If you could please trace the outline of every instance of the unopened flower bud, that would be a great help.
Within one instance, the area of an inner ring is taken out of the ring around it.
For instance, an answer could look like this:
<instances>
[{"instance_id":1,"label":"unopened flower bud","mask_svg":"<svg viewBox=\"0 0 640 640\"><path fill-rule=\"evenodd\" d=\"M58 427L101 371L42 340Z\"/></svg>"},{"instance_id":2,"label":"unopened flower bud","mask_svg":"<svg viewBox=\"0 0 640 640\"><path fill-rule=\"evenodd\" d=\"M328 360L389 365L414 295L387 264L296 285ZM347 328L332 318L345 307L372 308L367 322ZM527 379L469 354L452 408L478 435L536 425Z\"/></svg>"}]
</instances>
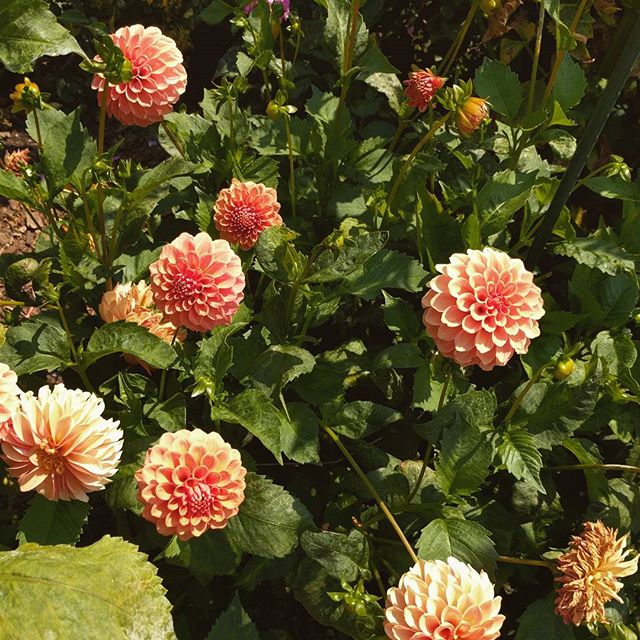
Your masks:
<instances>
[{"instance_id":1,"label":"unopened flower bud","mask_svg":"<svg viewBox=\"0 0 640 640\"><path fill-rule=\"evenodd\" d=\"M35 109L43 109L43 102L41 93L37 84L31 81L25 76L24 82L16 85L13 93L10 94L10 98L13 103L12 112L16 113L24 110L28 113Z\"/></svg>"},{"instance_id":2,"label":"unopened flower bud","mask_svg":"<svg viewBox=\"0 0 640 640\"><path fill-rule=\"evenodd\" d=\"M456 111L456 124L459 131L463 136L469 136L474 132L489 115L489 109L487 101L478 97L468 97Z\"/></svg>"},{"instance_id":3,"label":"unopened flower bud","mask_svg":"<svg viewBox=\"0 0 640 640\"><path fill-rule=\"evenodd\" d=\"M573 359L569 357L562 357L557 363L554 372L554 377L559 381L563 380L567 378L573 373L575 365Z\"/></svg>"}]
</instances>

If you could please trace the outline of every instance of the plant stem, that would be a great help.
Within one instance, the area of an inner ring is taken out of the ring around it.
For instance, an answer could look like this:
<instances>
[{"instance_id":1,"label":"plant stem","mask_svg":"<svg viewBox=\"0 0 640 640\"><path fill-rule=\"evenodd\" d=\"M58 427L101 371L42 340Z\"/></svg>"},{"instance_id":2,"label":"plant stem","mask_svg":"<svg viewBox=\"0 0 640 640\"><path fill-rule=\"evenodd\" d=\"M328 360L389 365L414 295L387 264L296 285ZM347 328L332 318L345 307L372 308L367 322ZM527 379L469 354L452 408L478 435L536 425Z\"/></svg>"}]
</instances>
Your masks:
<instances>
[{"instance_id":1,"label":"plant stem","mask_svg":"<svg viewBox=\"0 0 640 640\"><path fill-rule=\"evenodd\" d=\"M295 167L293 149L293 144L288 113L284 115L284 123L287 140L289 163L289 190L290 196L292 217L296 219L296 192L295 171Z\"/></svg>"},{"instance_id":2,"label":"plant stem","mask_svg":"<svg viewBox=\"0 0 640 640\"><path fill-rule=\"evenodd\" d=\"M452 66L459 52L463 42L475 16L479 6L479 0L474 0L474 1L464 22L454 42L443 60L442 64L445 65L442 72L444 77Z\"/></svg>"},{"instance_id":3,"label":"plant stem","mask_svg":"<svg viewBox=\"0 0 640 640\"><path fill-rule=\"evenodd\" d=\"M509 422L534 384L536 383L549 365L545 365L537 370L521 392L516 398L504 419L505 423Z\"/></svg>"},{"instance_id":4,"label":"plant stem","mask_svg":"<svg viewBox=\"0 0 640 640\"><path fill-rule=\"evenodd\" d=\"M407 172L416 156L427 143L432 139L435 134L451 117L453 113L449 112L447 114L435 122L415 146L407 159L402 166L398 175L391 189L387 203L387 209L390 208L400 185L405 177Z\"/></svg>"},{"instance_id":5,"label":"plant stem","mask_svg":"<svg viewBox=\"0 0 640 640\"><path fill-rule=\"evenodd\" d=\"M61 304L60 304L59 300L55 302L62 324L66 334L69 347L75 365L75 369L88 390L95 394L94 389L86 374L84 368L79 365L77 351L75 347L68 323Z\"/></svg>"},{"instance_id":6,"label":"plant stem","mask_svg":"<svg viewBox=\"0 0 640 640\"><path fill-rule=\"evenodd\" d=\"M34 117L34 121L36 129L37 140L40 150L42 150L43 146L41 131L39 121L38 113L38 109L34 109L33 111Z\"/></svg>"},{"instance_id":7,"label":"plant stem","mask_svg":"<svg viewBox=\"0 0 640 640\"><path fill-rule=\"evenodd\" d=\"M173 132L168 124L165 120L161 120L161 125L167 136L170 140L183 159L186 159L185 151L183 146L177 137Z\"/></svg>"},{"instance_id":8,"label":"plant stem","mask_svg":"<svg viewBox=\"0 0 640 640\"><path fill-rule=\"evenodd\" d=\"M19 301L9 300L0 300L0 308L1 306L14 307L18 307L27 306L27 303Z\"/></svg>"},{"instance_id":9,"label":"plant stem","mask_svg":"<svg viewBox=\"0 0 640 640\"><path fill-rule=\"evenodd\" d=\"M418 558L410 543L391 512L363 471L335 432L329 426L323 426L324 430L334 442L358 476L376 502L381 511L383 512L414 563L418 563Z\"/></svg>"},{"instance_id":10,"label":"plant stem","mask_svg":"<svg viewBox=\"0 0 640 640\"><path fill-rule=\"evenodd\" d=\"M540 5L539 12L534 53L529 90L526 113L528 115L530 114L533 108L539 63L545 18L545 4L544 0L539 0Z\"/></svg>"},{"instance_id":11,"label":"plant stem","mask_svg":"<svg viewBox=\"0 0 640 640\"><path fill-rule=\"evenodd\" d=\"M109 255L109 248L106 233L106 226L104 212L104 195L101 184L98 180L96 194L98 221L102 244L102 252L105 265L110 268L112 261L112 256ZM98 144L97 151L99 157L104 153L105 136L107 95L108 83L106 80L101 95L99 119Z\"/></svg>"},{"instance_id":12,"label":"plant stem","mask_svg":"<svg viewBox=\"0 0 640 640\"><path fill-rule=\"evenodd\" d=\"M555 471L578 470L591 470L614 471L619 471L635 473L640 473L640 467L620 464L597 464L583 464L565 465L551 466L547 468Z\"/></svg>"},{"instance_id":13,"label":"plant stem","mask_svg":"<svg viewBox=\"0 0 640 640\"><path fill-rule=\"evenodd\" d=\"M497 559L498 562L521 565L524 565L538 567L543 567L553 571L555 570L555 564L549 561L539 560L526 559L508 556L498 556Z\"/></svg>"},{"instance_id":14,"label":"plant stem","mask_svg":"<svg viewBox=\"0 0 640 640\"><path fill-rule=\"evenodd\" d=\"M350 83L345 79L351 69L353 60L353 54L355 46L355 41L357 36L359 11L360 0L353 0L350 17L349 36L345 47L342 68L342 85L338 109L338 113L346 99L346 97Z\"/></svg>"}]
</instances>

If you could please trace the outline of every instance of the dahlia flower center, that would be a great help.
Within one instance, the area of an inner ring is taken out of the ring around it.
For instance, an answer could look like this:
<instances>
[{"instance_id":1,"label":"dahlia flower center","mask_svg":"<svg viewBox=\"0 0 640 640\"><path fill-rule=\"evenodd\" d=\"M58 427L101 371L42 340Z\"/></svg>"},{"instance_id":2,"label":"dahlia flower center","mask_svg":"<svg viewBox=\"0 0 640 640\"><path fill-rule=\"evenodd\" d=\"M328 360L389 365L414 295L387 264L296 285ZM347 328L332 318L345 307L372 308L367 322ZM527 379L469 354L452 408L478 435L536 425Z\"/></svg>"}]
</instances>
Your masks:
<instances>
[{"instance_id":1,"label":"dahlia flower center","mask_svg":"<svg viewBox=\"0 0 640 640\"><path fill-rule=\"evenodd\" d=\"M250 205L243 204L236 207L233 211L230 217L231 224L237 233L241 234L253 231L260 222L260 217L257 211Z\"/></svg>"},{"instance_id":2,"label":"dahlia flower center","mask_svg":"<svg viewBox=\"0 0 640 640\"><path fill-rule=\"evenodd\" d=\"M36 451L36 455L38 460L38 466L50 473L61 475L65 472L63 456L59 453L55 444L49 439L40 441L39 447Z\"/></svg>"},{"instance_id":3,"label":"dahlia flower center","mask_svg":"<svg viewBox=\"0 0 640 640\"><path fill-rule=\"evenodd\" d=\"M176 275L171 284L171 292L174 298L182 300L190 298L201 291L201 286L199 280L195 274L187 272L183 272Z\"/></svg>"},{"instance_id":4,"label":"dahlia flower center","mask_svg":"<svg viewBox=\"0 0 640 640\"><path fill-rule=\"evenodd\" d=\"M485 305L486 309L489 314L501 313L506 315L509 311L510 305L507 298L504 294L504 287L501 282L497 284L489 283L484 291L477 294L477 299L479 303Z\"/></svg>"},{"instance_id":5,"label":"dahlia flower center","mask_svg":"<svg viewBox=\"0 0 640 640\"><path fill-rule=\"evenodd\" d=\"M191 516L196 516L205 517L210 515L212 511L217 510L218 502L218 495L219 491L214 487L197 481L192 479L187 484L186 505Z\"/></svg>"}]
</instances>

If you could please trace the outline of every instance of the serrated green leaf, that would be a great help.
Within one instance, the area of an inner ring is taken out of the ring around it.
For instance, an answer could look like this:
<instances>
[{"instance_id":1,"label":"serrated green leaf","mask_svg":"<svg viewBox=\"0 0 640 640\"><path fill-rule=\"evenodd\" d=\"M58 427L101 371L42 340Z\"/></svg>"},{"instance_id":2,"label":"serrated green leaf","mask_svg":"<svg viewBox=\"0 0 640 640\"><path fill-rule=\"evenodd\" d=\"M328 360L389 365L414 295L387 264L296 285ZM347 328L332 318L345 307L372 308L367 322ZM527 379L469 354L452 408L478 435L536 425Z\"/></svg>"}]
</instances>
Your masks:
<instances>
[{"instance_id":1,"label":"serrated green leaf","mask_svg":"<svg viewBox=\"0 0 640 640\"><path fill-rule=\"evenodd\" d=\"M384 303L384 320L387 327L393 332L399 335L403 340L410 341L417 337L423 330L421 324L418 319L418 311L410 304L402 299L396 298L383 291Z\"/></svg>"},{"instance_id":2,"label":"serrated green leaf","mask_svg":"<svg viewBox=\"0 0 640 640\"><path fill-rule=\"evenodd\" d=\"M253 384L258 390L273 397L278 395L285 386L303 374L310 373L315 365L315 359L310 352L294 345L273 345L257 357L251 373Z\"/></svg>"},{"instance_id":3,"label":"serrated green leaf","mask_svg":"<svg viewBox=\"0 0 640 640\"><path fill-rule=\"evenodd\" d=\"M257 629L242 606L238 592L236 592L231 602L227 608L219 617L207 636L206 640L261 640Z\"/></svg>"},{"instance_id":4,"label":"serrated green leaf","mask_svg":"<svg viewBox=\"0 0 640 640\"><path fill-rule=\"evenodd\" d=\"M635 273L635 263L631 256L611 239L594 236L578 238L570 242L563 242L553 247L554 253L572 258L580 263L610 275L615 275L622 272Z\"/></svg>"},{"instance_id":5,"label":"serrated green leaf","mask_svg":"<svg viewBox=\"0 0 640 640\"><path fill-rule=\"evenodd\" d=\"M586 179L582 183L591 190L605 198L612 199L628 200L634 202L640 201L640 189L636 183L626 181L619 177L614 177L599 176Z\"/></svg>"},{"instance_id":6,"label":"serrated green leaf","mask_svg":"<svg viewBox=\"0 0 640 640\"><path fill-rule=\"evenodd\" d=\"M270 479L250 472L246 477L245 499L240 506L239 513L230 520L226 530L227 536L234 547L241 551L266 558L281 558L292 552L298 545L301 533L312 526L312 518L304 505L290 494L281 486L273 484Z\"/></svg>"},{"instance_id":7,"label":"serrated green leaf","mask_svg":"<svg viewBox=\"0 0 640 640\"><path fill-rule=\"evenodd\" d=\"M368 544L365 537L358 531L354 530L347 535L340 533L326 531L322 532L305 531L301 536L300 543L302 548L308 556L323 566L326 571L335 578L344 579L348 582L355 582L361 574L368 571L369 555Z\"/></svg>"},{"instance_id":8,"label":"serrated green leaf","mask_svg":"<svg viewBox=\"0 0 640 640\"><path fill-rule=\"evenodd\" d=\"M542 467L542 457L537 447L535 438L523 428L515 427L502 434L498 444L498 452L502 462L510 473L517 479L531 482L541 494L546 494L546 491L540 480L540 471Z\"/></svg>"},{"instance_id":9,"label":"serrated green leaf","mask_svg":"<svg viewBox=\"0 0 640 640\"><path fill-rule=\"evenodd\" d=\"M177 555L167 556L169 562L185 568L203 585L209 584L214 576L220 576L229 575L233 573L240 561L240 554L230 544L222 530L207 531L204 535L185 541L176 540L178 551Z\"/></svg>"},{"instance_id":10,"label":"serrated green leaf","mask_svg":"<svg viewBox=\"0 0 640 640\"><path fill-rule=\"evenodd\" d=\"M402 418L402 414L391 408L368 401L354 401L345 404L330 420L332 429L338 433L353 439L357 439L376 432L384 427L397 421Z\"/></svg>"},{"instance_id":11,"label":"serrated green leaf","mask_svg":"<svg viewBox=\"0 0 640 640\"><path fill-rule=\"evenodd\" d=\"M44 546L29 543L22 545L15 551L0 552L0 589L3 594L2 629L6 636L23 640L40 640L47 637L65 638L65 640L103 640L107 638L153 638L157 640L175 640L171 615L171 608L156 569L135 546L118 538L105 537L88 547L76 548L64 545Z\"/></svg>"},{"instance_id":12,"label":"serrated green leaf","mask_svg":"<svg viewBox=\"0 0 640 640\"><path fill-rule=\"evenodd\" d=\"M345 50L349 42L349 35L351 31L350 21L352 6L350 0L327 0L326 5L328 13L324 31L327 44L333 51L337 68L341 73L344 69L345 56L347 55ZM353 44L352 59L356 59L366 50L368 31L360 14L357 15L358 23Z\"/></svg>"},{"instance_id":13,"label":"serrated green leaf","mask_svg":"<svg viewBox=\"0 0 640 640\"><path fill-rule=\"evenodd\" d=\"M518 629L516 633L515 640L539 640L542 636L547 640L575 640L575 636L571 625L564 624L562 620L555 612L554 596L551 593L549 596L531 603L519 619Z\"/></svg>"},{"instance_id":14,"label":"serrated green leaf","mask_svg":"<svg viewBox=\"0 0 640 640\"><path fill-rule=\"evenodd\" d=\"M284 227L270 227L262 232L255 246L256 257L261 270L269 277L279 282L286 283L293 282L299 275L304 267L305 257L293 247L292 240L298 237L296 233Z\"/></svg>"},{"instance_id":15,"label":"serrated green leaf","mask_svg":"<svg viewBox=\"0 0 640 640\"><path fill-rule=\"evenodd\" d=\"M557 101L564 110L567 111L577 105L581 100L584 95L587 84L586 76L580 65L573 60L570 55L565 55L560 66L554 87L551 95L551 99Z\"/></svg>"},{"instance_id":16,"label":"serrated green leaf","mask_svg":"<svg viewBox=\"0 0 640 640\"><path fill-rule=\"evenodd\" d=\"M17 200L26 203L31 203L31 196L25 180L4 169L0 168L0 196L11 199Z\"/></svg>"},{"instance_id":17,"label":"serrated green leaf","mask_svg":"<svg viewBox=\"0 0 640 640\"><path fill-rule=\"evenodd\" d=\"M523 94L523 88L516 74L506 65L500 62L486 58L476 73L474 82L477 94L490 102L492 109L510 118L514 118L518 111L522 102Z\"/></svg>"},{"instance_id":18,"label":"serrated green leaf","mask_svg":"<svg viewBox=\"0 0 640 640\"><path fill-rule=\"evenodd\" d=\"M17 539L22 544L31 542L43 545L74 544L78 540L89 513L90 507L89 502L73 501L51 501L37 494L31 500L28 508L19 524Z\"/></svg>"}]
</instances>

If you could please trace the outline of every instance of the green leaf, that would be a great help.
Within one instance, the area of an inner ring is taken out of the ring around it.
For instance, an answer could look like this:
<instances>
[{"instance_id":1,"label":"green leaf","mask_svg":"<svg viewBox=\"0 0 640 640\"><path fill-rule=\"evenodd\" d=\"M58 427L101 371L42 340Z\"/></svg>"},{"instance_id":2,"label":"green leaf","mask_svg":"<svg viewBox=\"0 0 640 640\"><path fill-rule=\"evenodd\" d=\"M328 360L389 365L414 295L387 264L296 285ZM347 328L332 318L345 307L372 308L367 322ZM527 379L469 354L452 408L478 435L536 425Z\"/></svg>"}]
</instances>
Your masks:
<instances>
[{"instance_id":1,"label":"green leaf","mask_svg":"<svg viewBox=\"0 0 640 640\"><path fill-rule=\"evenodd\" d=\"M184 567L203 585L209 584L214 576L230 575L235 571L240 560L240 554L230 544L223 531L219 530L207 531L204 535L185 541L175 540L179 550L178 555L167 556L168 562Z\"/></svg>"},{"instance_id":2,"label":"green leaf","mask_svg":"<svg viewBox=\"0 0 640 640\"><path fill-rule=\"evenodd\" d=\"M139 204L166 186L167 182L176 177L191 174L198 165L186 161L181 158L170 158L157 165L151 169L145 171L135 189L129 194L128 199L129 206Z\"/></svg>"},{"instance_id":3,"label":"green leaf","mask_svg":"<svg viewBox=\"0 0 640 640\"><path fill-rule=\"evenodd\" d=\"M4 342L0 348L0 361L5 363L20 376L28 373L32 373L44 370L49 372L69 366L71 359L67 337L63 329L55 324L44 322L39 319L25 322L17 326L9 328L4 337Z\"/></svg>"},{"instance_id":4,"label":"green leaf","mask_svg":"<svg viewBox=\"0 0 640 640\"><path fill-rule=\"evenodd\" d=\"M310 352L294 345L273 345L257 357L251 376L255 388L264 393L273 397L278 395L285 386L303 374L311 372L315 365L315 358Z\"/></svg>"},{"instance_id":5,"label":"green leaf","mask_svg":"<svg viewBox=\"0 0 640 640\"><path fill-rule=\"evenodd\" d=\"M368 401L354 401L345 404L337 414L330 419L330 427L338 433L353 439L358 439L366 435L371 435L384 427L401 419L403 415L394 409Z\"/></svg>"},{"instance_id":6,"label":"green leaf","mask_svg":"<svg viewBox=\"0 0 640 640\"><path fill-rule=\"evenodd\" d=\"M0 60L9 71L16 73L32 72L35 61L43 56L55 56L73 53L84 54L78 43L66 29L57 23L55 17L48 9L47 3L43 0L3 0L0 6Z\"/></svg>"},{"instance_id":7,"label":"green leaf","mask_svg":"<svg viewBox=\"0 0 640 640\"><path fill-rule=\"evenodd\" d=\"M273 484L270 479L250 472L246 477L245 499L240 506L239 513L230 520L226 529L230 542L240 551L267 558L280 558L290 553L297 547L301 533L312 526L312 518L304 505L290 494L281 486Z\"/></svg>"},{"instance_id":8,"label":"green leaf","mask_svg":"<svg viewBox=\"0 0 640 640\"><path fill-rule=\"evenodd\" d=\"M186 428L187 420L186 396L181 393L177 393L169 398L159 403L154 399L150 402L151 408L147 416L149 420L158 425L162 430L174 432Z\"/></svg>"},{"instance_id":9,"label":"green leaf","mask_svg":"<svg viewBox=\"0 0 640 640\"><path fill-rule=\"evenodd\" d=\"M228 607L219 617L207 636L206 640L261 640L257 629L242 606L238 592L237 591Z\"/></svg>"},{"instance_id":10,"label":"green leaf","mask_svg":"<svg viewBox=\"0 0 640 640\"><path fill-rule=\"evenodd\" d=\"M384 249L365 262L363 266L344 280L342 287L346 292L363 298L370 301L379 295L383 289L400 289L412 292L420 291L423 283L428 274L422 267L418 261L404 254L391 250Z\"/></svg>"},{"instance_id":11,"label":"green leaf","mask_svg":"<svg viewBox=\"0 0 640 640\"><path fill-rule=\"evenodd\" d=\"M575 62L569 55L565 55L560 66L554 87L550 98L558 102L565 112L578 104L584 95L587 84L586 76L580 65Z\"/></svg>"},{"instance_id":12,"label":"green leaf","mask_svg":"<svg viewBox=\"0 0 640 640\"><path fill-rule=\"evenodd\" d=\"M175 362L177 355L172 347L151 333L145 328L134 323L122 321L105 324L93 333L81 358L83 365L87 366L108 355L116 353L128 354L140 359L152 367L158 369L167 369Z\"/></svg>"},{"instance_id":13,"label":"green leaf","mask_svg":"<svg viewBox=\"0 0 640 640\"><path fill-rule=\"evenodd\" d=\"M326 4L328 13L324 33L327 44L333 51L335 58L337 69L342 72L346 53L345 49L348 43L351 30L350 19L352 7L350 0L327 0ZM357 59L366 49L368 32L360 14L357 15L358 25L356 31L356 37L353 46L353 60Z\"/></svg>"},{"instance_id":14,"label":"green leaf","mask_svg":"<svg viewBox=\"0 0 640 640\"><path fill-rule=\"evenodd\" d=\"M463 562L467 562L477 569L493 570L496 564L497 554L490 536L490 532L477 523L457 518L439 518L431 522L423 529L417 544L417 551L420 558L427 560L440 560L445 561L452 556Z\"/></svg>"},{"instance_id":15,"label":"green leaf","mask_svg":"<svg viewBox=\"0 0 640 640\"><path fill-rule=\"evenodd\" d=\"M519 623L515 638L515 640L539 640L543 637L547 640L575 640L575 636L571 625L564 624L562 620L555 612L554 595L550 594L544 598L536 601L529 605L518 621Z\"/></svg>"},{"instance_id":16,"label":"green leaf","mask_svg":"<svg viewBox=\"0 0 640 640\"><path fill-rule=\"evenodd\" d=\"M360 575L368 571L369 557L369 548L366 539L359 531L353 530L347 535L340 533L326 531L322 532L305 531L300 538L300 543L302 548L308 556L320 564L331 575L336 578L344 579L348 582L355 582Z\"/></svg>"},{"instance_id":17,"label":"green leaf","mask_svg":"<svg viewBox=\"0 0 640 640\"><path fill-rule=\"evenodd\" d=\"M135 546L118 538L105 537L88 547L78 548L62 545L50 547L33 544L24 544L14 551L0 553L0 586L3 596L2 628L4 633L21 640L41 640L47 637L71 639L81 637L86 638L88 630L94 638L153 638L159 640L175 640L171 616L171 608L156 569Z\"/></svg>"},{"instance_id":18,"label":"green leaf","mask_svg":"<svg viewBox=\"0 0 640 640\"><path fill-rule=\"evenodd\" d=\"M476 73L474 84L478 95L489 101L493 110L512 119L516 116L522 102L523 94L523 88L516 74L506 65L499 62L486 58Z\"/></svg>"},{"instance_id":19,"label":"green leaf","mask_svg":"<svg viewBox=\"0 0 640 640\"><path fill-rule=\"evenodd\" d=\"M233 13L235 9L233 6L222 0L213 0L199 15L200 20L212 25L220 24L226 17Z\"/></svg>"},{"instance_id":20,"label":"green leaf","mask_svg":"<svg viewBox=\"0 0 640 640\"><path fill-rule=\"evenodd\" d=\"M577 238L570 242L564 242L554 246L554 253L573 258L579 263L598 270L610 275L615 275L622 272L635 273L635 263L629 254L611 239L598 237L594 235L586 238Z\"/></svg>"},{"instance_id":21,"label":"green leaf","mask_svg":"<svg viewBox=\"0 0 640 640\"><path fill-rule=\"evenodd\" d=\"M294 248L292 241L297 237L296 233L284 227L270 227L261 233L255 247L256 256L260 269L269 277L279 282L286 283L293 282L304 269L305 257Z\"/></svg>"},{"instance_id":22,"label":"green leaf","mask_svg":"<svg viewBox=\"0 0 640 640\"><path fill-rule=\"evenodd\" d=\"M416 309L409 303L399 298L396 298L383 291L384 303L384 319L386 326L403 340L408 341L412 340L422 333L423 329L421 324L418 319L418 314Z\"/></svg>"},{"instance_id":23,"label":"green leaf","mask_svg":"<svg viewBox=\"0 0 640 640\"><path fill-rule=\"evenodd\" d=\"M399 72L390 62L374 41L371 41L362 56L356 61L356 65L359 69L358 78L387 97L390 106L396 113L400 113L403 98L402 85L397 76Z\"/></svg>"},{"instance_id":24,"label":"green leaf","mask_svg":"<svg viewBox=\"0 0 640 640\"><path fill-rule=\"evenodd\" d=\"M520 356L521 361L526 372L530 379L543 367L548 366L557 358L562 355L563 350L561 338L556 335L542 335L533 341L527 353Z\"/></svg>"},{"instance_id":25,"label":"green leaf","mask_svg":"<svg viewBox=\"0 0 640 640\"><path fill-rule=\"evenodd\" d=\"M318 418L308 405L301 403L289 403L287 407L289 415L289 420L284 421L281 433L281 449L289 459L302 463L316 463L320 461L318 449L318 439L319 425Z\"/></svg>"},{"instance_id":26,"label":"green leaf","mask_svg":"<svg viewBox=\"0 0 640 640\"><path fill-rule=\"evenodd\" d=\"M532 483L540 493L546 494L546 491L540 480L540 471L542 467L542 457L536 445L536 438L523 428L516 427L510 429L501 435L498 444L498 452L502 462L510 473L517 479Z\"/></svg>"},{"instance_id":27,"label":"green leaf","mask_svg":"<svg viewBox=\"0 0 640 640\"><path fill-rule=\"evenodd\" d=\"M10 199L17 200L26 203L31 203L31 195L24 179L20 178L12 173L0 168L0 196Z\"/></svg>"},{"instance_id":28,"label":"green leaf","mask_svg":"<svg viewBox=\"0 0 640 640\"><path fill-rule=\"evenodd\" d=\"M637 184L623 180L618 177L614 177L596 176L598 177L589 178L583 181L583 185L605 198L612 199L628 200L634 202L640 201L640 189Z\"/></svg>"},{"instance_id":29,"label":"green leaf","mask_svg":"<svg viewBox=\"0 0 640 640\"><path fill-rule=\"evenodd\" d=\"M32 542L43 545L74 544L78 540L89 513L90 507L89 502L73 501L51 501L37 494L31 500L28 508L19 524L17 538L21 544Z\"/></svg>"},{"instance_id":30,"label":"green leaf","mask_svg":"<svg viewBox=\"0 0 640 640\"><path fill-rule=\"evenodd\" d=\"M632 368L637 359L637 350L631 336L631 332L627 329L624 329L618 333L607 331L600 332L592 342L591 347L592 352L601 358L606 364L607 369L609 373L617 378L623 377L628 370Z\"/></svg>"}]
</instances>

